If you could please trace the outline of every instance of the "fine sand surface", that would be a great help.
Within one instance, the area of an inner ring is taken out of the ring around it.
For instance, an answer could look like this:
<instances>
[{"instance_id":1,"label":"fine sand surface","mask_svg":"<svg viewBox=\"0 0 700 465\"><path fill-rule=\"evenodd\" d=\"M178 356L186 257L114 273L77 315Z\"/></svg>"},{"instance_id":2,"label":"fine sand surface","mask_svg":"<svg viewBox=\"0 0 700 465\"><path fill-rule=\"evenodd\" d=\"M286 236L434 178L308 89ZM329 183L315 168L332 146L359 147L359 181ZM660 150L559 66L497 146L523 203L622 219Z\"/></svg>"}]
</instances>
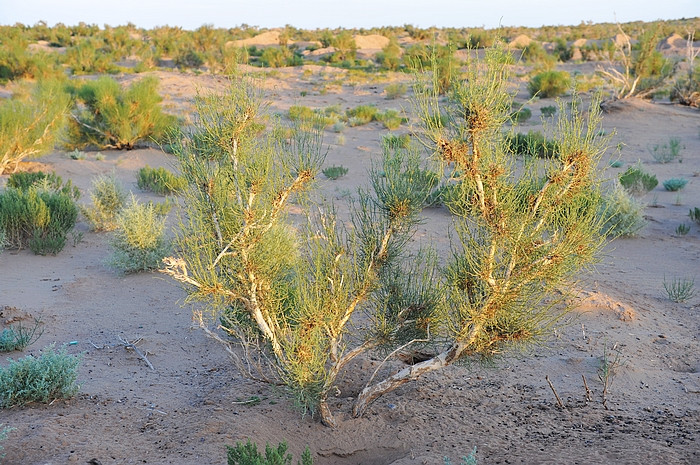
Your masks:
<instances>
[{"instance_id":1,"label":"fine sand surface","mask_svg":"<svg viewBox=\"0 0 700 465\"><path fill-rule=\"evenodd\" d=\"M687 236L675 236L677 224L689 223L688 209L700 206L700 112L673 105L634 100L619 103L603 117L606 132L617 131L611 145L623 144L619 157L623 168L608 168L606 176L613 177L638 160L661 181L682 176L690 181L679 197L660 186L645 197L648 225L634 238L616 240L607 247L599 266L580 283L583 300L570 323L557 328L551 338L524 354L510 354L489 365L454 366L405 385L375 402L362 419L350 417L351 402L379 361L368 355L349 367L331 404L340 425L332 430L308 417L301 417L283 390L243 378L218 344L191 326L191 307L183 304L185 293L177 284L159 272L120 276L103 264L109 253L109 234L91 232L82 218L76 228L84 237L55 256L38 257L27 251L4 251L0 256L0 329L9 323L40 318L46 326L41 339L24 352L36 355L46 344L76 342L68 351L82 354L79 394L73 399L0 411L0 422L16 428L5 442L7 464L100 464L225 464L225 446L250 439L261 445L286 440L296 458L308 444L317 464L443 464L446 456L455 464L476 447L479 464L519 463L534 464L698 464L700 456L700 295L681 305L667 299L662 284L665 278L692 277L700 287L700 226L693 224ZM345 71L310 66L276 72L264 82L274 112L283 112L295 103L319 108L338 103L343 109L371 102L382 108L411 108L407 100L385 100L383 90L388 82L408 79L403 75L352 85ZM97 161L91 152L85 160L73 160L60 150L39 160L40 166L72 180L83 190L82 202L89 202L90 181L98 174L112 172L142 199L163 200L136 188L135 174L143 165L175 167L174 158L155 149L140 149L126 152L104 151L105 159ZM377 122L366 126L344 129L344 143L329 129L325 134L330 149L326 163L350 168L346 176L335 181L319 178L321 193L345 212L347 198L367 182L366 169L379 157L381 136L387 132ZM225 78L158 71L167 109L187 115L195 89L225 89ZM450 218L445 209L429 209L415 241L430 241L445 252ZM656 164L646 148L679 136L684 146L682 163ZM615 347L620 358L604 408L598 371L603 354ZM539 108L554 102L544 100L528 103L534 115L520 130L539 129ZM153 364L154 371L119 339L134 341ZM545 377L549 377L567 409L560 409ZM518 81L520 102L527 99L524 81ZM593 394L587 402L582 374ZM261 400L256 406L243 403L254 395ZM611 149L603 164L618 156ZM391 362L387 369L400 369L401 362Z\"/></svg>"}]
</instances>

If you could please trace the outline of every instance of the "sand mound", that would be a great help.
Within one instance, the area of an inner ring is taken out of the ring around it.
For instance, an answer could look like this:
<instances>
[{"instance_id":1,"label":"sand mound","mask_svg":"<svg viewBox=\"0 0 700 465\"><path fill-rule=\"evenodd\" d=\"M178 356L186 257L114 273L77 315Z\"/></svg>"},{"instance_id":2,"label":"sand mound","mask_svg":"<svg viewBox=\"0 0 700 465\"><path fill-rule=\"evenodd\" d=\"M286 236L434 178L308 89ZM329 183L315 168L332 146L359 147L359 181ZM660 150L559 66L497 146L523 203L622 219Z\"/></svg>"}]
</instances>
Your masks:
<instances>
[{"instance_id":1,"label":"sand mound","mask_svg":"<svg viewBox=\"0 0 700 465\"><path fill-rule=\"evenodd\" d=\"M245 39L226 42L226 46L237 46L235 47L250 46L265 47L278 46L280 33L279 31L268 31L247 39Z\"/></svg>"},{"instance_id":2,"label":"sand mound","mask_svg":"<svg viewBox=\"0 0 700 465\"><path fill-rule=\"evenodd\" d=\"M588 41L584 38L577 39L577 40L571 43L572 47L582 47L586 45Z\"/></svg>"},{"instance_id":3,"label":"sand mound","mask_svg":"<svg viewBox=\"0 0 700 465\"><path fill-rule=\"evenodd\" d=\"M520 49L525 47L529 45L532 41L532 39L526 35L522 34L521 34L508 43L509 48L515 48Z\"/></svg>"},{"instance_id":4,"label":"sand mound","mask_svg":"<svg viewBox=\"0 0 700 465\"><path fill-rule=\"evenodd\" d=\"M612 311L619 320L627 322L634 320L636 317L636 311L630 306L624 303L614 299L607 295L596 291L591 292L587 291L583 291L578 294L581 299L577 308L580 311L599 311L603 313Z\"/></svg>"},{"instance_id":5,"label":"sand mound","mask_svg":"<svg viewBox=\"0 0 700 465\"><path fill-rule=\"evenodd\" d=\"M27 47L30 52L43 52L50 53L52 52L61 54L66 52L66 47L54 47L50 46L49 42L44 40L40 40L35 43L29 44Z\"/></svg>"},{"instance_id":6,"label":"sand mound","mask_svg":"<svg viewBox=\"0 0 700 465\"><path fill-rule=\"evenodd\" d=\"M670 36L662 40L659 44L658 48L661 50L672 50L676 51L678 50L685 49L687 41L679 34L675 33Z\"/></svg>"},{"instance_id":7,"label":"sand mound","mask_svg":"<svg viewBox=\"0 0 700 465\"><path fill-rule=\"evenodd\" d=\"M376 34L371 35L355 35L354 39L358 49L381 49L385 47L389 44L390 40L386 37Z\"/></svg>"}]
</instances>

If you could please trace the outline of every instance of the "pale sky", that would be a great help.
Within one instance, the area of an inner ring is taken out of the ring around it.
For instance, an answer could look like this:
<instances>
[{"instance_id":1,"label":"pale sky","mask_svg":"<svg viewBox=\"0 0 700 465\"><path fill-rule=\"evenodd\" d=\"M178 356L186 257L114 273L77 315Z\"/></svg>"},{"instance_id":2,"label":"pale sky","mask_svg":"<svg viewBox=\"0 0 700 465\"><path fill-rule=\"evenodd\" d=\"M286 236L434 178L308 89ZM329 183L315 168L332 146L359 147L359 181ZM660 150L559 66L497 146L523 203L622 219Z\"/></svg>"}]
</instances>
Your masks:
<instances>
[{"instance_id":1,"label":"pale sky","mask_svg":"<svg viewBox=\"0 0 700 465\"><path fill-rule=\"evenodd\" d=\"M140 27L149 28L161 25L181 26L186 29L194 29L204 24L227 28L245 24L262 27L279 27L287 24L306 29L344 27L400 26L406 24L422 27L488 27L509 26L576 25L582 21L611 22L647 21L700 16L700 0L430 0L189 0L0 0L0 24L11 25L19 22L30 26L43 19L52 27L58 21L70 26L82 22L90 24L118 26L131 22Z\"/></svg>"}]
</instances>

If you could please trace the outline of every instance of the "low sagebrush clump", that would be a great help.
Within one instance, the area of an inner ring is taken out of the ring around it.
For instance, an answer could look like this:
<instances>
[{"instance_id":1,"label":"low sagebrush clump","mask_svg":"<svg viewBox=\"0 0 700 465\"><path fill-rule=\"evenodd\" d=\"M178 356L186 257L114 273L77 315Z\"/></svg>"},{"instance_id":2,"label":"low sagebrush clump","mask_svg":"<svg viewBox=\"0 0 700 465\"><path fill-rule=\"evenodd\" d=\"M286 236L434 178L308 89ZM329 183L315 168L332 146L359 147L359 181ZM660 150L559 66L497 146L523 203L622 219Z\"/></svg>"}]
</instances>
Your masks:
<instances>
[{"instance_id":1,"label":"low sagebrush clump","mask_svg":"<svg viewBox=\"0 0 700 465\"><path fill-rule=\"evenodd\" d=\"M0 230L4 231L6 244L10 247L20 249L28 246L34 253L42 255L48 253L55 254L61 251L65 246L67 234L74 228L78 213L78 208L75 202L74 191L70 183L63 184L59 177L46 176L35 183L27 186L21 181L16 181L11 177L7 187L0 195ZM11 187L15 185L21 185L24 187ZM54 185L53 180L59 183Z\"/></svg>"},{"instance_id":2,"label":"low sagebrush clump","mask_svg":"<svg viewBox=\"0 0 700 465\"><path fill-rule=\"evenodd\" d=\"M603 203L601 207L601 214L605 219L605 234L611 237L630 237L635 235L646 225L646 221L643 216L644 204L631 197L627 190L618 185L603 196Z\"/></svg>"},{"instance_id":3,"label":"low sagebrush clump","mask_svg":"<svg viewBox=\"0 0 700 465\"><path fill-rule=\"evenodd\" d=\"M528 133L507 134L505 139L508 150L515 155L520 155L538 158L551 158L556 155L557 145L555 141L547 139L540 131L528 131Z\"/></svg>"},{"instance_id":4,"label":"low sagebrush clump","mask_svg":"<svg viewBox=\"0 0 700 465\"><path fill-rule=\"evenodd\" d=\"M334 166L329 167L322 170L323 173L328 179L335 180L343 176L348 173L348 168L341 166Z\"/></svg>"},{"instance_id":5,"label":"low sagebrush clump","mask_svg":"<svg viewBox=\"0 0 700 465\"><path fill-rule=\"evenodd\" d=\"M530 109L524 106L522 106L517 109L511 114L511 118L512 122L517 123L521 123L526 121L530 119L532 115L532 113Z\"/></svg>"},{"instance_id":6,"label":"low sagebrush clump","mask_svg":"<svg viewBox=\"0 0 700 465\"><path fill-rule=\"evenodd\" d=\"M113 176L102 175L93 180L91 193L92 205L81 207L81 211L95 231L111 231L117 228L116 218L119 212L122 208L126 199L126 193L122 184Z\"/></svg>"},{"instance_id":7,"label":"low sagebrush clump","mask_svg":"<svg viewBox=\"0 0 700 465\"><path fill-rule=\"evenodd\" d=\"M405 95L407 91L407 85L403 83L393 83L385 86L385 94L387 99L395 99L401 97Z\"/></svg>"},{"instance_id":8,"label":"low sagebrush clump","mask_svg":"<svg viewBox=\"0 0 700 465\"><path fill-rule=\"evenodd\" d=\"M276 448L266 443L264 455L258 452L257 445L249 440L245 444L237 442L235 447L227 446L227 465L292 465L292 455L287 453L288 447L286 442L280 442ZM296 465L313 465L313 460L308 446L301 456L301 461Z\"/></svg>"},{"instance_id":9,"label":"low sagebrush clump","mask_svg":"<svg viewBox=\"0 0 700 465\"><path fill-rule=\"evenodd\" d=\"M11 361L7 368L0 368L0 408L8 408L34 402L48 403L56 399L66 399L71 397L78 391L79 387L76 383L77 377L77 369L80 362L80 356L69 355L64 347L56 351L53 344L44 349L38 358L30 355L16 361Z\"/></svg>"},{"instance_id":10,"label":"low sagebrush clump","mask_svg":"<svg viewBox=\"0 0 700 465\"><path fill-rule=\"evenodd\" d=\"M671 137L667 143L656 144L648 149L654 160L660 163L668 163L677 159L681 162L680 154L683 147L679 138Z\"/></svg>"},{"instance_id":11,"label":"low sagebrush clump","mask_svg":"<svg viewBox=\"0 0 700 465\"><path fill-rule=\"evenodd\" d=\"M672 178L663 182L663 185L666 190L673 192L681 190L688 184L688 180L683 178Z\"/></svg>"},{"instance_id":12,"label":"low sagebrush clump","mask_svg":"<svg viewBox=\"0 0 700 465\"><path fill-rule=\"evenodd\" d=\"M16 325L5 328L0 334L0 352L9 352L17 350L23 350L41 337L43 331L40 320L35 320L34 325L30 327L24 327L21 323Z\"/></svg>"},{"instance_id":13,"label":"low sagebrush clump","mask_svg":"<svg viewBox=\"0 0 700 465\"><path fill-rule=\"evenodd\" d=\"M165 235L165 217L157 211L157 207L153 203L142 204L132 195L130 202L116 217L117 229L111 244L113 251L109 264L123 273L129 273L156 269L160 267L162 259L170 252L170 242Z\"/></svg>"},{"instance_id":14,"label":"low sagebrush clump","mask_svg":"<svg viewBox=\"0 0 700 465\"><path fill-rule=\"evenodd\" d=\"M187 184L184 178L176 175L162 167L156 168L152 168L147 165L139 170L137 177L137 184L140 189L147 190L162 195L166 195L176 193L185 188Z\"/></svg>"},{"instance_id":15,"label":"low sagebrush clump","mask_svg":"<svg viewBox=\"0 0 700 465\"><path fill-rule=\"evenodd\" d=\"M528 89L532 97L536 95L542 98L556 97L564 94L571 87L571 81L569 73L562 71L545 71L534 76L530 81L528 85Z\"/></svg>"}]
</instances>

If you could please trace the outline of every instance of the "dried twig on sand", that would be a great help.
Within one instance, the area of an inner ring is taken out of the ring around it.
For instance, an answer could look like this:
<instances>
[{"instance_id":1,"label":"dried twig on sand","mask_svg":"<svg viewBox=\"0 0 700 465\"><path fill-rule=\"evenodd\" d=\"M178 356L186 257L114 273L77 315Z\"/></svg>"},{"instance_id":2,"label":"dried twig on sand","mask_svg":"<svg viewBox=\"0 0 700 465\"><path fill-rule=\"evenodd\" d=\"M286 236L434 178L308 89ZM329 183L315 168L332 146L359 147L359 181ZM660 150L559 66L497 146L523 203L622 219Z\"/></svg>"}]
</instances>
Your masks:
<instances>
[{"instance_id":1,"label":"dried twig on sand","mask_svg":"<svg viewBox=\"0 0 700 465\"><path fill-rule=\"evenodd\" d=\"M138 349L135 344L141 340L139 339L134 342L130 342L126 339L125 339L120 336L117 336L126 349L131 349L135 351L146 363L151 370L155 370L154 367L148 359L145 354Z\"/></svg>"}]
</instances>

